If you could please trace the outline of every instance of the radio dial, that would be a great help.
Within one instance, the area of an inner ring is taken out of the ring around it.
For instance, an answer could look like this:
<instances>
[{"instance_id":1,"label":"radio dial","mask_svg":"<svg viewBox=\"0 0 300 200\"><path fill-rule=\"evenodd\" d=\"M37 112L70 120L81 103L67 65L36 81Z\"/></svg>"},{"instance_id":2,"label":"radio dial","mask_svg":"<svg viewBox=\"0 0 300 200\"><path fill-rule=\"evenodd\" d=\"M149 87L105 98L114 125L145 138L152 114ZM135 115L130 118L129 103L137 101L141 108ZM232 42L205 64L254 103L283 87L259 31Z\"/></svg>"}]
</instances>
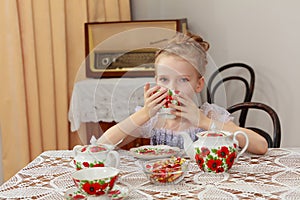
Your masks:
<instances>
[{"instance_id":1,"label":"radio dial","mask_svg":"<svg viewBox=\"0 0 300 200\"><path fill-rule=\"evenodd\" d=\"M102 59L102 65L107 66L110 64L110 58L108 57L106 57Z\"/></svg>"}]
</instances>

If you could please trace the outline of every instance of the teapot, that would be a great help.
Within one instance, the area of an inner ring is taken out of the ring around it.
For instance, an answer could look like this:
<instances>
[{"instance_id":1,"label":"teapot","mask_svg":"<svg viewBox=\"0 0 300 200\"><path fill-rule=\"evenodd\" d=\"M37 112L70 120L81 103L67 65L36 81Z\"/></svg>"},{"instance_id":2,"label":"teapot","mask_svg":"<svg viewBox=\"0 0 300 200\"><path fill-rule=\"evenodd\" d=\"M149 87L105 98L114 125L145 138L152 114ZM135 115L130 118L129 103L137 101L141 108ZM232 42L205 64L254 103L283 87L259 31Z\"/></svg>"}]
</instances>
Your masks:
<instances>
[{"instance_id":1,"label":"teapot","mask_svg":"<svg viewBox=\"0 0 300 200\"><path fill-rule=\"evenodd\" d=\"M186 153L190 158L190 159L195 161L200 169L206 172L212 172L216 173L228 171L232 166L235 160L241 155L245 152L248 146L249 142L247 134L241 131L237 131L233 133L228 132L224 131L205 131L196 134L198 138L194 143L186 132L182 132L179 134L183 137L184 143L184 149ZM245 137L245 145L240 152L237 151L238 143L236 137L240 134Z\"/></svg>"},{"instance_id":2,"label":"teapot","mask_svg":"<svg viewBox=\"0 0 300 200\"><path fill-rule=\"evenodd\" d=\"M101 145L92 144L90 145L86 145L82 146L80 145L76 145L73 149L74 156L74 160L73 161L76 169L79 170L84 168L97 167L112 167L117 168L119 167L120 157L118 152L112 149L115 147L111 145L99 144Z\"/></svg>"}]
</instances>

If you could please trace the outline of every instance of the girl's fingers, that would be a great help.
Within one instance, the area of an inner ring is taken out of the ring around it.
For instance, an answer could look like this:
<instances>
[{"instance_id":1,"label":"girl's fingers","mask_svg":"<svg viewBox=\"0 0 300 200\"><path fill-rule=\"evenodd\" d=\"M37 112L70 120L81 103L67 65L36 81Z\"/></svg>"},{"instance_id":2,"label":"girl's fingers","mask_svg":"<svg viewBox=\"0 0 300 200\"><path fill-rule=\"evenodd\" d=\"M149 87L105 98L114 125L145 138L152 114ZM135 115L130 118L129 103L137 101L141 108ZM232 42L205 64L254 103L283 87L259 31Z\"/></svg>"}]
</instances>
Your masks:
<instances>
[{"instance_id":1,"label":"girl's fingers","mask_svg":"<svg viewBox=\"0 0 300 200\"><path fill-rule=\"evenodd\" d=\"M166 99L165 99L167 96L167 92L166 92L162 94L159 95L161 96L155 97L155 95L151 96L149 99L149 106L151 106L155 107L155 105L159 105L163 106L164 104L165 102L166 104Z\"/></svg>"},{"instance_id":2,"label":"girl's fingers","mask_svg":"<svg viewBox=\"0 0 300 200\"><path fill-rule=\"evenodd\" d=\"M161 87L157 85L151 88L150 89L150 85L148 89L146 86L143 88L148 90L144 90L145 97L147 97L147 98L153 95L154 94L158 93L167 89L164 88L161 88Z\"/></svg>"},{"instance_id":3,"label":"girl's fingers","mask_svg":"<svg viewBox=\"0 0 300 200\"><path fill-rule=\"evenodd\" d=\"M152 101L153 101L157 99L160 99L160 101L167 96L167 90L163 88L159 90L160 91L155 90L153 90L158 92L154 92L154 93L152 92L151 96L148 98Z\"/></svg>"},{"instance_id":4,"label":"girl's fingers","mask_svg":"<svg viewBox=\"0 0 300 200\"><path fill-rule=\"evenodd\" d=\"M155 105L153 109L155 110L159 110L166 102L165 98L164 100L163 100L158 104L156 106Z\"/></svg>"},{"instance_id":5,"label":"girl's fingers","mask_svg":"<svg viewBox=\"0 0 300 200\"><path fill-rule=\"evenodd\" d=\"M144 92L148 92L146 91L149 90L150 86L150 83L146 83L144 87Z\"/></svg>"},{"instance_id":6,"label":"girl's fingers","mask_svg":"<svg viewBox=\"0 0 300 200\"><path fill-rule=\"evenodd\" d=\"M148 87L147 85L147 83L144 88L144 97L147 98L151 96L154 91L159 89L159 86L155 86L152 88L150 88L150 84Z\"/></svg>"},{"instance_id":7,"label":"girl's fingers","mask_svg":"<svg viewBox=\"0 0 300 200\"><path fill-rule=\"evenodd\" d=\"M173 104L169 104L169 107L172 108L177 109L175 110L182 111L183 110L183 106L179 105L181 106Z\"/></svg>"},{"instance_id":8,"label":"girl's fingers","mask_svg":"<svg viewBox=\"0 0 300 200\"><path fill-rule=\"evenodd\" d=\"M175 115L175 116L184 118L184 113L180 111L175 110L171 110L171 114Z\"/></svg>"}]
</instances>

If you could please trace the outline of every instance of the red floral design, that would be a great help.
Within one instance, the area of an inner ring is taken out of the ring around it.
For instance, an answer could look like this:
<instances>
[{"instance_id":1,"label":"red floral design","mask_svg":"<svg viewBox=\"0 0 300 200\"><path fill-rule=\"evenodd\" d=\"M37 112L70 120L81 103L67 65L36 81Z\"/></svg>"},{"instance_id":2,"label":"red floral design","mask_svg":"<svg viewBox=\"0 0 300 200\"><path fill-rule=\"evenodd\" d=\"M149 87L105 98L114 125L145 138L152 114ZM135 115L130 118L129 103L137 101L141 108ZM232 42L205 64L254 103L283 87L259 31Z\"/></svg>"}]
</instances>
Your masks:
<instances>
[{"instance_id":1,"label":"red floral design","mask_svg":"<svg viewBox=\"0 0 300 200\"><path fill-rule=\"evenodd\" d=\"M112 178L109 184L109 187L112 188L113 188L114 185L116 180L117 180L118 176L116 176Z\"/></svg>"},{"instance_id":2,"label":"red floral design","mask_svg":"<svg viewBox=\"0 0 300 200\"><path fill-rule=\"evenodd\" d=\"M233 152L230 154L229 155L226 159L226 164L228 165L228 169L230 169L233 164L236 157L236 152Z\"/></svg>"},{"instance_id":3,"label":"red floral design","mask_svg":"<svg viewBox=\"0 0 300 200\"><path fill-rule=\"evenodd\" d=\"M196 162L200 169L203 169L204 160L201 155L200 157L200 154L196 154L195 157Z\"/></svg>"},{"instance_id":4,"label":"red floral design","mask_svg":"<svg viewBox=\"0 0 300 200\"><path fill-rule=\"evenodd\" d=\"M83 147L81 150L81 152L85 152L87 148L88 147Z\"/></svg>"},{"instance_id":5,"label":"red floral design","mask_svg":"<svg viewBox=\"0 0 300 200\"><path fill-rule=\"evenodd\" d=\"M80 194L77 194L71 198L75 200L78 199L85 199L86 197Z\"/></svg>"},{"instance_id":6,"label":"red floral design","mask_svg":"<svg viewBox=\"0 0 300 200\"><path fill-rule=\"evenodd\" d=\"M207 167L213 171L217 171L218 168L222 165L222 161L218 159L214 160L215 159L211 159L207 161Z\"/></svg>"},{"instance_id":7,"label":"red floral design","mask_svg":"<svg viewBox=\"0 0 300 200\"><path fill-rule=\"evenodd\" d=\"M87 193L90 195L92 195L96 194L96 193L101 187L102 186L98 183L91 183L91 185L88 181L87 183L83 184L82 189Z\"/></svg>"},{"instance_id":8,"label":"red floral design","mask_svg":"<svg viewBox=\"0 0 300 200\"><path fill-rule=\"evenodd\" d=\"M95 167L104 167L104 164L102 163L98 163L93 166Z\"/></svg>"},{"instance_id":9,"label":"red floral design","mask_svg":"<svg viewBox=\"0 0 300 200\"><path fill-rule=\"evenodd\" d=\"M229 153L229 151L228 147L224 146L222 146L221 149L220 148L217 152L218 157L222 158L226 158Z\"/></svg>"},{"instance_id":10,"label":"red floral design","mask_svg":"<svg viewBox=\"0 0 300 200\"><path fill-rule=\"evenodd\" d=\"M108 193L111 195L116 195L121 193L120 190L113 190Z\"/></svg>"},{"instance_id":11,"label":"red floral design","mask_svg":"<svg viewBox=\"0 0 300 200\"><path fill-rule=\"evenodd\" d=\"M105 190L107 188L108 184L109 183L105 183L101 185L100 184L100 189L103 190Z\"/></svg>"},{"instance_id":12,"label":"red floral design","mask_svg":"<svg viewBox=\"0 0 300 200\"><path fill-rule=\"evenodd\" d=\"M96 195L104 195L106 193L102 190L98 191L97 190Z\"/></svg>"},{"instance_id":13,"label":"red floral design","mask_svg":"<svg viewBox=\"0 0 300 200\"><path fill-rule=\"evenodd\" d=\"M216 172L219 173L220 172L224 172L224 168L222 167L218 167L220 168L217 168Z\"/></svg>"},{"instance_id":14,"label":"red floral design","mask_svg":"<svg viewBox=\"0 0 300 200\"><path fill-rule=\"evenodd\" d=\"M85 167L89 167L89 163L87 162L83 162L83 166Z\"/></svg>"},{"instance_id":15,"label":"red floral design","mask_svg":"<svg viewBox=\"0 0 300 200\"><path fill-rule=\"evenodd\" d=\"M166 101L166 103L164 105L165 108L169 108L169 104L171 104L180 105L180 104L177 100L173 98L175 94L179 94L179 91L174 91L174 94L172 90L168 90L168 94L165 99Z\"/></svg>"},{"instance_id":16,"label":"red floral design","mask_svg":"<svg viewBox=\"0 0 300 200\"><path fill-rule=\"evenodd\" d=\"M210 154L210 150L206 147L201 147L201 156L205 157L206 156Z\"/></svg>"}]
</instances>

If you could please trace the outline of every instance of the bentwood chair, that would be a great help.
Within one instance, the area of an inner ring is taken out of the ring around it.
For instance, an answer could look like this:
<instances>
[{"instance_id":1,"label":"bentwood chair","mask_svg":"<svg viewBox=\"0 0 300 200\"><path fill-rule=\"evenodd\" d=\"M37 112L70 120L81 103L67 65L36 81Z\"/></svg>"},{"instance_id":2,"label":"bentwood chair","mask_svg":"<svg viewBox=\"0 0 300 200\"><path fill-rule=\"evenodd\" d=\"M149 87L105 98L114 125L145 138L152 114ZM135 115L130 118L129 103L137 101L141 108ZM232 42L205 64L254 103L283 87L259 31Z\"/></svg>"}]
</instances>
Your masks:
<instances>
[{"instance_id":1,"label":"bentwood chair","mask_svg":"<svg viewBox=\"0 0 300 200\"><path fill-rule=\"evenodd\" d=\"M267 140L269 149L270 148L278 148L280 147L281 137L281 127L279 118L275 110L273 109L269 106L265 104L256 102L244 102L229 107L227 110L231 113L245 109L249 110L252 109L260 110L266 112L270 117L272 121L273 125L273 132L270 136L267 132L260 128L255 127L239 126L244 127L250 129L256 132L262 136ZM246 123L246 118L244 120Z\"/></svg>"},{"instance_id":2,"label":"bentwood chair","mask_svg":"<svg viewBox=\"0 0 300 200\"><path fill-rule=\"evenodd\" d=\"M245 94L242 102L251 102L252 96L253 96L255 81L255 75L254 71L252 67L246 64L242 63L230 63L221 67L211 75L208 81L207 86L207 102L210 103L214 103L215 101L215 97L217 90L221 88L222 85L225 88L225 83L229 83L230 80L233 85L234 83L235 90L237 89L239 90L240 85L244 86L245 90ZM240 114L239 121L240 126L244 126L248 110L247 109L243 109ZM244 73L247 72L246 74ZM243 87L241 90L242 91Z\"/></svg>"}]
</instances>

